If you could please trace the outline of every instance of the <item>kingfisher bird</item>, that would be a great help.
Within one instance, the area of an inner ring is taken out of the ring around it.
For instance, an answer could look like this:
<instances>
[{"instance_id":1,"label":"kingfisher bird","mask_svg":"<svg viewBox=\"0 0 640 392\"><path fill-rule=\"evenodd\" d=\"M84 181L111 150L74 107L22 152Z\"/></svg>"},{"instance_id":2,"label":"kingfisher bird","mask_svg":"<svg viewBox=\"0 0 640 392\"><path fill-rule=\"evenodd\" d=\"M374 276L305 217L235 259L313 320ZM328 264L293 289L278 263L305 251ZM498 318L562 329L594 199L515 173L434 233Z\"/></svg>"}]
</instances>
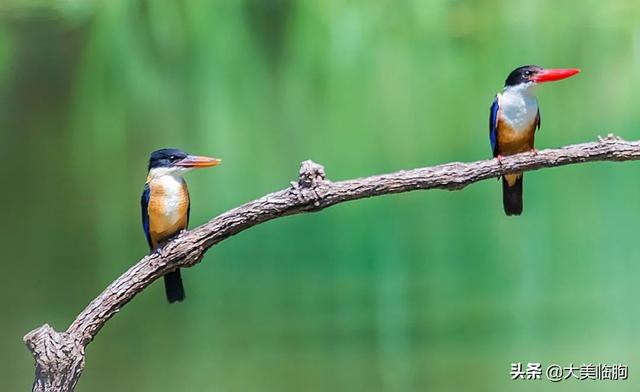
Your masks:
<instances>
[{"instance_id":1,"label":"kingfisher bird","mask_svg":"<svg viewBox=\"0 0 640 392\"><path fill-rule=\"evenodd\" d=\"M190 199L186 183L182 175L193 168L202 168L215 166L221 164L221 159L189 155L180 149L168 148L154 151L150 155L148 167L148 174L141 200L142 221L144 230L150 250L153 251L188 227L190 208ZM165 290L167 299L170 303L183 301L185 297L180 271L177 269L164 275Z\"/></svg>"},{"instance_id":2,"label":"kingfisher bird","mask_svg":"<svg viewBox=\"0 0 640 392\"><path fill-rule=\"evenodd\" d=\"M561 80L577 74L581 71L577 68L563 69L547 69L534 65L527 65L514 69L506 79L503 91L497 94L490 109L490 140L493 156L500 162L503 156L507 156L529 151L535 154L534 141L535 131L540 128L540 112L536 96L534 94L535 87L541 83ZM503 203L504 210L507 216L520 215L523 209L522 193L523 189L523 172L502 175Z\"/></svg>"}]
</instances>

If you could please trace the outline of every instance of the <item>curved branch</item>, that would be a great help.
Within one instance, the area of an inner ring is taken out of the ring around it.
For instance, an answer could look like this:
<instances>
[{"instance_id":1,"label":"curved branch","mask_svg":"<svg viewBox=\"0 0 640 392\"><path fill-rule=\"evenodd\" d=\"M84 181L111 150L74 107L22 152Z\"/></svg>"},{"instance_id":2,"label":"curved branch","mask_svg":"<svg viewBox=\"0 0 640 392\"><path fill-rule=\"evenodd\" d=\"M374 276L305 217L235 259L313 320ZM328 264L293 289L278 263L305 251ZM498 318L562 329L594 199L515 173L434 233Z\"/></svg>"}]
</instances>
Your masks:
<instances>
[{"instance_id":1,"label":"curved branch","mask_svg":"<svg viewBox=\"0 0 640 392\"><path fill-rule=\"evenodd\" d=\"M143 258L112 283L81 312L65 333L56 332L47 324L25 335L24 340L36 359L36 378L33 391L72 391L84 365L84 349L94 338L107 321L127 303L154 281L175 268L186 268L197 264L209 248L227 238L251 227L276 218L306 212L318 211L339 203L376 196L420 190L435 189L457 190L476 182L509 173L595 161L617 161L640 160L640 141L629 142L610 135L595 142L572 145L557 149L542 150L536 154L526 153L505 157L500 164L495 159L464 163L457 162L337 182L326 181L323 167L310 161L302 162L299 179L288 188L267 195L226 212L198 227L182 234L157 251Z\"/></svg>"}]
</instances>

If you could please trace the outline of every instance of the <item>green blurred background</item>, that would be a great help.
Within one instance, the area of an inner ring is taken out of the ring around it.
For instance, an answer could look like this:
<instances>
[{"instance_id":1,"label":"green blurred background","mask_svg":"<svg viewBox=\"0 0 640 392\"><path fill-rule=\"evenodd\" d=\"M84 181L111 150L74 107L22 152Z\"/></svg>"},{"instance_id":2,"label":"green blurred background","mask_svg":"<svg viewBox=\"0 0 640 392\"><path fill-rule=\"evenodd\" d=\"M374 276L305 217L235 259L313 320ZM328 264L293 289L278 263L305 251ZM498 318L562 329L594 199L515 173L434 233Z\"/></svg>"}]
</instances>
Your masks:
<instances>
[{"instance_id":1,"label":"green blurred background","mask_svg":"<svg viewBox=\"0 0 640 392\"><path fill-rule=\"evenodd\" d=\"M94 296L148 251L140 223L139 203L149 151L169 146L224 158L222 167L190 174L193 227L230 208L288 185L304 158L325 164L328 178L337 180L441 163L489 158L488 107L509 71L522 64L583 68L579 77L538 89L543 119L536 145L540 149L593 140L612 131L627 140L640 138L640 4L635 0L608 2L591 0L379 1L317 1L3 0L0 4L0 129L3 274L0 289L0 379L5 391L28 390L33 378L33 360L20 339L26 332L46 322L62 331ZM376 198L341 205L320 213L278 219L231 238L210 250L201 264L183 273L188 299L183 304L168 306L160 283L154 283L110 321L87 350L87 363L77 391L547 391L637 391L640 384L639 238L640 163L594 163L528 173L525 180L525 214L518 219L503 216L499 182L485 181L458 192L430 191ZM628 364L630 377L628 382L546 381L510 381L511 362Z\"/></svg>"}]
</instances>

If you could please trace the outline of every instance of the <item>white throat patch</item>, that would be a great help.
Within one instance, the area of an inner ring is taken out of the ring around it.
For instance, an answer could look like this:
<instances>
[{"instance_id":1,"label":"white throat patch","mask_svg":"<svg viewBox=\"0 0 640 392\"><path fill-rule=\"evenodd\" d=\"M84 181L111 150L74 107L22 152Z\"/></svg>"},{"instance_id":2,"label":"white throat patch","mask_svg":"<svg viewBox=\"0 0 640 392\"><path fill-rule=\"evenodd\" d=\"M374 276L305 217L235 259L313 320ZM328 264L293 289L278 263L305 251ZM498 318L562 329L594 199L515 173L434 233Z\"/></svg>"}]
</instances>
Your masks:
<instances>
[{"instance_id":1,"label":"white throat patch","mask_svg":"<svg viewBox=\"0 0 640 392\"><path fill-rule=\"evenodd\" d=\"M502 93L498 94L500 113L500 119L504 121L513 129L517 132L523 132L528 131L535 120L538 112L538 103L533 91L534 83L528 83L515 86L509 86L505 87Z\"/></svg>"},{"instance_id":2,"label":"white throat patch","mask_svg":"<svg viewBox=\"0 0 640 392\"><path fill-rule=\"evenodd\" d=\"M181 178L186 172L190 170L190 168L183 167L177 166L171 167L161 167L153 168L149 171L148 176L149 180L166 176L180 177Z\"/></svg>"}]
</instances>

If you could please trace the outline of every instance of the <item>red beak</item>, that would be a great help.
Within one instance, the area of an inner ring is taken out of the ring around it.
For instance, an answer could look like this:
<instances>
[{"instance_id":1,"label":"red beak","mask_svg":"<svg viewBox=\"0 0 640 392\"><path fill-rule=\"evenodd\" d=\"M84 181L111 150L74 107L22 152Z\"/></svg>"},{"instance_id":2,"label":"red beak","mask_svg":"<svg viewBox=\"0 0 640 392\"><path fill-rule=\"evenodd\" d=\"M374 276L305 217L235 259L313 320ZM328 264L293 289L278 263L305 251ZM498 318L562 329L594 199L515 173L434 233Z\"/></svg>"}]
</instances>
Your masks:
<instances>
[{"instance_id":1,"label":"red beak","mask_svg":"<svg viewBox=\"0 0 640 392\"><path fill-rule=\"evenodd\" d=\"M216 166L222 163L220 159L202 156L192 156L190 155L175 164L177 166L192 168L202 168Z\"/></svg>"},{"instance_id":2,"label":"red beak","mask_svg":"<svg viewBox=\"0 0 640 392\"><path fill-rule=\"evenodd\" d=\"M535 83L542 83L547 82L556 81L568 78L577 74L580 72L580 69L574 68L568 69L544 69L536 74L532 79Z\"/></svg>"}]
</instances>

